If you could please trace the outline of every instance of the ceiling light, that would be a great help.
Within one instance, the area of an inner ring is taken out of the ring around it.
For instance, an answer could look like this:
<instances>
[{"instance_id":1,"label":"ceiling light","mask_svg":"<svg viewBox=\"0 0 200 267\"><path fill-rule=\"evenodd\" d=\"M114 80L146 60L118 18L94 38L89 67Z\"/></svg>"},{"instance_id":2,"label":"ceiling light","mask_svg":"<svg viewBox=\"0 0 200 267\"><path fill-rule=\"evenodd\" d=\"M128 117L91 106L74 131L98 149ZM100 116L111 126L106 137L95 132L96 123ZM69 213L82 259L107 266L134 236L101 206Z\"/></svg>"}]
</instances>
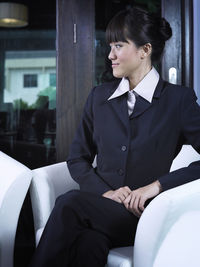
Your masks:
<instances>
[{"instance_id":1,"label":"ceiling light","mask_svg":"<svg viewBox=\"0 0 200 267\"><path fill-rule=\"evenodd\" d=\"M6 2L1 2L0 5L0 27L23 27L28 25L28 7L22 4Z\"/></svg>"}]
</instances>

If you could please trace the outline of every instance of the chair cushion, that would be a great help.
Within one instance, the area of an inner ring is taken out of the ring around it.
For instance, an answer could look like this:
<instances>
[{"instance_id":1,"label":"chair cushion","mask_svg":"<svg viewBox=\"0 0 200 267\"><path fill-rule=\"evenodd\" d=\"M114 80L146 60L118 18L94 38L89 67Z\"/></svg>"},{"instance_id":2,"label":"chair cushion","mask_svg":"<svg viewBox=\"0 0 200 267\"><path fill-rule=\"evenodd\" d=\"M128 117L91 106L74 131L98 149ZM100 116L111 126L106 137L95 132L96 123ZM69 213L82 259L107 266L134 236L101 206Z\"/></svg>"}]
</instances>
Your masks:
<instances>
[{"instance_id":1,"label":"chair cushion","mask_svg":"<svg viewBox=\"0 0 200 267\"><path fill-rule=\"evenodd\" d=\"M133 267L133 246L128 246L130 247L122 247L111 249L108 256L108 260L106 266L107 267Z\"/></svg>"}]
</instances>

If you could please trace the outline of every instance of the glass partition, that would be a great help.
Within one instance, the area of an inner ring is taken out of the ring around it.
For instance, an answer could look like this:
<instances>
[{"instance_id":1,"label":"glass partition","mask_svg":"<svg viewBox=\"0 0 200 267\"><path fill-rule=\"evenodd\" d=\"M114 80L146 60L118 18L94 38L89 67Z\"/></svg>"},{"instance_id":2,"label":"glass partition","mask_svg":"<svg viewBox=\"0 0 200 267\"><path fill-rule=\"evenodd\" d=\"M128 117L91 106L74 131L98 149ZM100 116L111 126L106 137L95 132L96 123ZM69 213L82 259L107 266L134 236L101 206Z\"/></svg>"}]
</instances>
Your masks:
<instances>
[{"instance_id":1,"label":"glass partition","mask_svg":"<svg viewBox=\"0 0 200 267\"><path fill-rule=\"evenodd\" d=\"M42 46L43 40L38 32L37 36L41 38L39 47L36 46L36 40L29 40L30 43L26 40L28 47L19 39L15 47L10 40L6 40L9 45L5 47L5 50L1 52L1 62L3 74L0 74L2 79L0 91L0 150L6 153L24 164L30 168L36 168L56 162L56 150L55 146L56 136L56 53L54 43L50 40L53 49L49 50L49 43L45 50L45 42ZM55 37L55 31L50 35ZM6 43L4 38L1 43ZM17 50L13 49L17 47Z\"/></svg>"}]
</instances>

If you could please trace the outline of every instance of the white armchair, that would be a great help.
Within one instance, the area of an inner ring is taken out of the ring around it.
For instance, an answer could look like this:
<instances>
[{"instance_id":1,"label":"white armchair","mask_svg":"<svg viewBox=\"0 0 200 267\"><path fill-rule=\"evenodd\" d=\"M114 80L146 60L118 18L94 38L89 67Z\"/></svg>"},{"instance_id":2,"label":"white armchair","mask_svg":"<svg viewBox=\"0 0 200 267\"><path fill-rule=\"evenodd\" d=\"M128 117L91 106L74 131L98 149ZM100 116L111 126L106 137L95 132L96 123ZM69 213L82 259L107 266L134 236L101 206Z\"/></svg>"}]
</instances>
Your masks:
<instances>
[{"instance_id":1,"label":"white armchair","mask_svg":"<svg viewBox=\"0 0 200 267\"><path fill-rule=\"evenodd\" d=\"M110 250L108 257L107 267L132 267L134 262L134 267L165 267L162 265L154 265L155 258L158 262L157 256L160 248L171 228L182 215L186 212L197 209L200 210L199 199L197 203L192 201L197 200L196 195L200 195L200 180L195 181L164 192L158 196L148 205L140 219L137 230L134 247L123 247ZM71 178L65 162L56 164L33 170L33 177L30 189L35 229L36 241L37 245L45 225L55 202L56 197L65 192L75 188L79 188L78 184ZM184 146L172 165L171 170L186 166L193 161L200 160L200 155L189 145Z\"/></svg>"},{"instance_id":2,"label":"white armchair","mask_svg":"<svg viewBox=\"0 0 200 267\"><path fill-rule=\"evenodd\" d=\"M13 267L14 245L17 225L22 205L31 182L32 174L31 170L26 167L22 164L0 151L0 214L0 267Z\"/></svg>"}]
</instances>

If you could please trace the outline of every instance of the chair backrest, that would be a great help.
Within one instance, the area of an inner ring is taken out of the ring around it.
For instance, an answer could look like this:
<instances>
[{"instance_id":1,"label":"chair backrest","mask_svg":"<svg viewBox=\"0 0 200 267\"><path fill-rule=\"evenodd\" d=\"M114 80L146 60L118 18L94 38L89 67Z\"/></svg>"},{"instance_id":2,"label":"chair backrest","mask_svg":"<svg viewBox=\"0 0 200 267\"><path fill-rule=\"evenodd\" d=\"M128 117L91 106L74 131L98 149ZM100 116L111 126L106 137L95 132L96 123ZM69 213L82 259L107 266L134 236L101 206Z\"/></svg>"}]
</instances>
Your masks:
<instances>
[{"instance_id":1,"label":"chair backrest","mask_svg":"<svg viewBox=\"0 0 200 267\"><path fill-rule=\"evenodd\" d=\"M32 171L22 164L0 151L0 206L0 267L13 267L14 244L17 226L18 221L20 212L27 192L31 181L32 175Z\"/></svg>"},{"instance_id":2,"label":"chair backrest","mask_svg":"<svg viewBox=\"0 0 200 267\"><path fill-rule=\"evenodd\" d=\"M60 195L72 189L78 189L79 187L77 183L70 176L66 162L61 162L63 163L59 163L43 167L33 170L33 178L31 184L30 190L34 221L35 233L39 229L45 226L46 223L55 203L56 198Z\"/></svg>"},{"instance_id":3,"label":"chair backrest","mask_svg":"<svg viewBox=\"0 0 200 267\"><path fill-rule=\"evenodd\" d=\"M193 210L196 211L196 210L200 211L200 179L194 181L177 187L166 191L157 196L147 207L143 213L141 217L138 225L135 239L134 252L134 267L152 267L160 247L167 236L171 228L181 216L185 213ZM200 155L190 146L184 146L181 151L177 157L174 161L171 170L175 170L177 168L188 166L192 162L200 159ZM178 247L179 241L178 239L176 244L170 244Z\"/></svg>"},{"instance_id":4,"label":"chair backrest","mask_svg":"<svg viewBox=\"0 0 200 267\"><path fill-rule=\"evenodd\" d=\"M188 166L190 163L195 161L200 160L200 156L196 151L191 145L183 145L182 149L173 161L172 166L171 164L170 172L180 168Z\"/></svg>"}]
</instances>

